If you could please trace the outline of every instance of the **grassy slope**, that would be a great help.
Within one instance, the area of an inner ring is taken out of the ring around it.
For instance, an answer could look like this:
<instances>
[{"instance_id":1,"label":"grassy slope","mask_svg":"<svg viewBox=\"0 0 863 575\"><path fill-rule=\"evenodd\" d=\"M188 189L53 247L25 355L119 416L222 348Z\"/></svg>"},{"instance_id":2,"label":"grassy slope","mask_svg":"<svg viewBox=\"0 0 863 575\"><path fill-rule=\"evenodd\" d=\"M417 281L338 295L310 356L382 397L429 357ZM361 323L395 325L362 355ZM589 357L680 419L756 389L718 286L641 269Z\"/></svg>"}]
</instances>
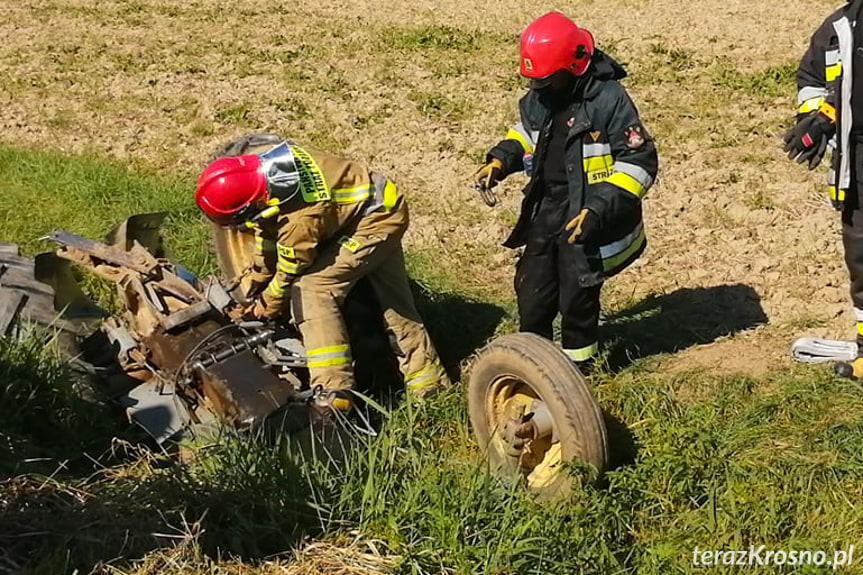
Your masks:
<instances>
[{"instance_id":1,"label":"grassy slope","mask_svg":"<svg viewBox=\"0 0 863 575\"><path fill-rule=\"evenodd\" d=\"M305 569L362 561L370 571L389 569L405 573L570 573L577 565L591 572L665 573L686 569L693 548L738 548L754 543L783 548L833 549L856 543L863 527L863 403L857 386L808 369L795 369L757 380L744 377L718 378L695 372L666 375L655 371L656 360L645 359L615 376L601 374L592 379L600 402L610 416L616 467L602 488L578 487L565 504L546 504L488 476L473 448L462 394L455 390L417 411L404 406L393 412L382 437L357 450L357 455L333 467L307 461L288 443L230 439L190 467L180 468L138 451L128 441L134 439L109 413L82 403L69 393L70 379L63 367L35 342L0 345L0 437L11 449L0 451L0 470L19 477L3 483L0 515L0 565L29 564L35 572L54 573L110 562L123 571L252 572L256 570ZM5 220L13 224L0 240L38 236L59 225L96 236L108 220L85 208L102 201L105 215L121 215L130 204L138 209L172 208L178 212L168 227L178 257L192 259L199 271L212 266L200 248L207 232L201 219L181 207L191 179L129 171L109 161L86 157L64 157L5 146L0 149L0 185L8 191L0 207ZM451 317L435 312L435 304L460 291L454 277L429 268L421 258L412 258L419 282L428 290L432 328L459 342ZM313 557L304 563L258 561L291 549L309 535L336 544L342 555ZM80 213L41 209L25 220L15 208L38 192L36 181L45 189L66 191L64 205L81 207ZM28 252L40 249L39 243L24 243ZM110 444L118 431L127 441ZM120 197L105 195L107 190L123 190ZM56 471L52 482L38 477Z\"/></svg>"},{"instance_id":2,"label":"grassy slope","mask_svg":"<svg viewBox=\"0 0 863 575\"><path fill-rule=\"evenodd\" d=\"M11 144L0 147L0 241L16 241L30 254L48 247L36 239L58 226L96 238L118 219L138 210L169 210L168 243L178 258L199 272L214 269L189 192L202 159L220 142L251 129L282 130L322 148L348 153L388 172L412 197L411 272L429 296L422 309L450 359L459 359L491 332L512 330L510 284L512 257L497 245L518 211L518 182L507 183L500 210L486 210L474 199L467 179L488 144L512 121L520 86L513 67L516 34L543 9L561 8L579 15L609 52L625 61L631 73L627 83L660 147L663 173L646 206L652 245L640 264L605 290L612 365L720 339L717 345L640 361L618 375L593 378L600 402L614 420L616 470L602 489L578 489L566 505L548 506L489 480L475 461L460 394L443 397L422 414L395 413L386 436L340 470L312 470L285 450L240 443L215 450L208 464L180 471L110 440L113 431L132 439L109 415L83 405L67 392L69 382L58 365L33 347L0 346L0 432L2 473L58 473L57 482L20 478L0 486L0 571L29 560L47 574L110 562L124 572L374 572L391 563L398 572L636 572L686 571L693 547L745 547L750 544L829 549L860 543L862 409L858 387L778 359L799 328L847 336L845 273L837 250L836 229L817 186L823 176L789 167L776 144L793 105L793 70L808 34L832 3L653 0L555 5L517 0L476 3L442 0L431 8L415 2L303 2L276 11L256 0L239 0L227 8L211 0L178 4L161 0L47 2L5 5L0 53L1 138ZM291 548L304 533L338 545L312 549L293 567L281 559L261 564L258 558ZM82 158L34 151L36 147L90 153ZM109 468L88 463L84 450ZM131 171L106 158L122 158ZM465 322L481 326L466 334Z\"/></svg>"}]
</instances>

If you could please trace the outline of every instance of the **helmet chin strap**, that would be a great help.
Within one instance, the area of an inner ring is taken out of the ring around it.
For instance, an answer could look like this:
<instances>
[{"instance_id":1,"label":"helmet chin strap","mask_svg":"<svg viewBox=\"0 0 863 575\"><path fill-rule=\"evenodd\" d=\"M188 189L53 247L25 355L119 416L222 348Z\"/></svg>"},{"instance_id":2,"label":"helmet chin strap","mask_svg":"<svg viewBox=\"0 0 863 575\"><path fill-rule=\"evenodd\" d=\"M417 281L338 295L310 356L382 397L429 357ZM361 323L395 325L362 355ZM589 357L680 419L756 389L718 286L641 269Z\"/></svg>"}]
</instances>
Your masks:
<instances>
[{"instance_id":1,"label":"helmet chin strap","mask_svg":"<svg viewBox=\"0 0 863 575\"><path fill-rule=\"evenodd\" d=\"M252 228L256 226L261 222L272 218L278 215L281 211L281 206L288 203L300 193L300 185L298 184L292 192L285 198L272 198L267 201L267 207L259 211L252 216L244 221L240 226L244 226L248 228Z\"/></svg>"}]
</instances>

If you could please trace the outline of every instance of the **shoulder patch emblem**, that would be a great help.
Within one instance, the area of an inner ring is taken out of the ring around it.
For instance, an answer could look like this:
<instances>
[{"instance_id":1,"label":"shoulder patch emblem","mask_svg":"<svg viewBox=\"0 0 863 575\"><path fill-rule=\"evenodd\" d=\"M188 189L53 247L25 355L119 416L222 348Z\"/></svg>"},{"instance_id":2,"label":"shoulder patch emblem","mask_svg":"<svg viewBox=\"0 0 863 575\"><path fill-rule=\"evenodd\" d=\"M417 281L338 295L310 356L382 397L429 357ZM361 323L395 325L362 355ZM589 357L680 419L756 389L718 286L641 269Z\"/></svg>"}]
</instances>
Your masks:
<instances>
[{"instance_id":1,"label":"shoulder patch emblem","mask_svg":"<svg viewBox=\"0 0 863 575\"><path fill-rule=\"evenodd\" d=\"M627 127L624 133L627 147L631 149L637 149L643 146L645 142L645 138L643 129L639 124Z\"/></svg>"},{"instance_id":2,"label":"shoulder patch emblem","mask_svg":"<svg viewBox=\"0 0 863 575\"><path fill-rule=\"evenodd\" d=\"M599 131L593 131L595 132L590 132L590 135L593 141L593 142L597 142L601 134L601 132Z\"/></svg>"}]
</instances>

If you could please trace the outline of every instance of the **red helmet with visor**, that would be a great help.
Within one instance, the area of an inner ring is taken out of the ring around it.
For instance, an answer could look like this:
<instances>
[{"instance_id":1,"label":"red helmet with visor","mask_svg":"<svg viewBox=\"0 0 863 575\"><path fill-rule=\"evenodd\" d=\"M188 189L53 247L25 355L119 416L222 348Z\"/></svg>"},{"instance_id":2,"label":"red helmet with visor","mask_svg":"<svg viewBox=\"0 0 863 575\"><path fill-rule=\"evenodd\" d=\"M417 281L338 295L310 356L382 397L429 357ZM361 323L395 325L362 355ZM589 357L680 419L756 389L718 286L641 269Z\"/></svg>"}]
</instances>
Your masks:
<instances>
[{"instance_id":1,"label":"red helmet with visor","mask_svg":"<svg viewBox=\"0 0 863 575\"><path fill-rule=\"evenodd\" d=\"M261 161L257 155L243 155L217 159L209 164L201 174L198 180L195 197L197 204L209 219L220 225L237 225L251 216L261 201L265 201L267 196L265 179L261 169Z\"/></svg>"},{"instance_id":2,"label":"red helmet with visor","mask_svg":"<svg viewBox=\"0 0 863 575\"><path fill-rule=\"evenodd\" d=\"M580 28L570 19L559 12L550 12L538 18L529 25L521 35L520 44L520 72L522 76L537 80L542 80L561 70L566 70L577 76L583 75L587 69L594 51L594 41L592 35L586 30Z\"/></svg>"}]
</instances>

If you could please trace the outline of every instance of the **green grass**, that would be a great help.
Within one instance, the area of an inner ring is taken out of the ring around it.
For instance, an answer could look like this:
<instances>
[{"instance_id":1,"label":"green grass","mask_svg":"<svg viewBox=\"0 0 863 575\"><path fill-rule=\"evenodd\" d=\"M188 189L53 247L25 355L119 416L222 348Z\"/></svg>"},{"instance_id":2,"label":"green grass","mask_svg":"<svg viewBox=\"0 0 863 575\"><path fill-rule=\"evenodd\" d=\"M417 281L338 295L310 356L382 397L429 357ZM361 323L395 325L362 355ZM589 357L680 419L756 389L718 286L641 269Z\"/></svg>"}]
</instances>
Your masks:
<instances>
[{"instance_id":1,"label":"green grass","mask_svg":"<svg viewBox=\"0 0 863 575\"><path fill-rule=\"evenodd\" d=\"M774 66L754 72L742 72L733 66L725 64L717 64L713 66L710 72L714 85L734 91L738 91L761 98L789 98L795 91L795 77L799 62L795 60L779 66Z\"/></svg>"},{"instance_id":2,"label":"green grass","mask_svg":"<svg viewBox=\"0 0 863 575\"><path fill-rule=\"evenodd\" d=\"M216 269L215 261L208 249L208 228L194 203L195 176L190 173L168 176L140 170L90 154L71 158L57 152L28 150L0 144L0 222L0 241L16 243L29 255L53 249L52 245L41 239L54 230L62 229L98 240L128 216L137 213L164 211L170 214L163 228L171 256L196 272L211 273Z\"/></svg>"},{"instance_id":3,"label":"green grass","mask_svg":"<svg viewBox=\"0 0 863 575\"><path fill-rule=\"evenodd\" d=\"M692 549L738 549L754 544L779 549L837 549L863 543L863 398L858 384L834 378L824 370L799 368L760 379L712 376L703 372L655 374L650 361L641 361L615 375L600 373L590 380L609 421L614 467L600 486L577 485L564 501L545 502L489 472L472 437L462 388L457 387L420 406L398 403L384 414L380 437L360 440L337 462L313 456L294 441L276 437L229 437L199 450L193 462L182 466L170 458L138 451L120 415L84 402L71 391L76 377L36 338L16 343L0 338L0 474L19 477L0 483L0 564L35 573L88 572L107 562L114 573L185 572L257 572L265 559L282 556L311 538L328 542L370 541L396 561L391 571L402 574L667 573L703 572L691 565ZM200 272L212 269L204 225L191 201L193 178L187 174L153 174L88 155L73 157L0 146L0 212L5 223L0 239L19 242L29 254L46 248L37 238L58 226L94 238L131 212L170 210L167 243L179 260ZM407 254L420 306L448 364L465 359L496 330L510 331L511 300L497 299L463 280L461 271L441 268L431 253ZM646 322L640 331L661 340L663 330ZM604 329L625 328L626 309ZM661 316L675 313L670 298Z\"/></svg>"}]
</instances>

